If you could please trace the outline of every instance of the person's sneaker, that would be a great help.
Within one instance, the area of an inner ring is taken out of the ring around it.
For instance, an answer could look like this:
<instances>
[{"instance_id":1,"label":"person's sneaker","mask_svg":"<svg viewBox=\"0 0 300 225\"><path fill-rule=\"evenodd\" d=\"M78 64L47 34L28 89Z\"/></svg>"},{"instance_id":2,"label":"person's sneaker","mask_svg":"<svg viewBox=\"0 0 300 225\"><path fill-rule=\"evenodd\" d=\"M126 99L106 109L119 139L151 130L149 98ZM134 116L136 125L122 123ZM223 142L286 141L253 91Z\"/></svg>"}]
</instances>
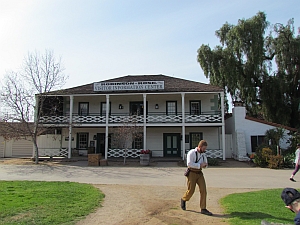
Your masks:
<instances>
[{"instance_id":1,"label":"person's sneaker","mask_svg":"<svg viewBox=\"0 0 300 225\"><path fill-rule=\"evenodd\" d=\"M201 214L204 214L210 216L212 215L212 213L206 209L201 209Z\"/></svg>"},{"instance_id":2,"label":"person's sneaker","mask_svg":"<svg viewBox=\"0 0 300 225\"><path fill-rule=\"evenodd\" d=\"M292 178L290 178L290 181L296 182L297 181Z\"/></svg>"},{"instance_id":3,"label":"person's sneaker","mask_svg":"<svg viewBox=\"0 0 300 225\"><path fill-rule=\"evenodd\" d=\"M186 210L186 200L185 202L182 198L181 201L181 208L182 210Z\"/></svg>"}]
</instances>

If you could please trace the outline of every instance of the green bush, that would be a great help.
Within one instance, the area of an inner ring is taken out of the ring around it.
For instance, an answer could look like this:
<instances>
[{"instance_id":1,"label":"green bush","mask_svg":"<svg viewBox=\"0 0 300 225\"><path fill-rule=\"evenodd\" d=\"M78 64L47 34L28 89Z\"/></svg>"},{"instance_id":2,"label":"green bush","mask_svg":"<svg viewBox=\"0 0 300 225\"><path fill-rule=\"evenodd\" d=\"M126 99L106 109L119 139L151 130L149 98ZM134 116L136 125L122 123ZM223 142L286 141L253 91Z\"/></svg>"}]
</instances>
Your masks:
<instances>
[{"instance_id":1,"label":"green bush","mask_svg":"<svg viewBox=\"0 0 300 225\"><path fill-rule=\"evenodd\" d=\"M285 150L282 151L283 161L283 167L286 168L293 168L294 166L294 158L295 156L294 149L290 149L292 148Z\"/></svg>"},{"instance_id":2,"label":"green bush","mask_svg":"<svg viewBox=\"0 0 300 225\"><path fill-rule=\"evenodd\" d=\"M283 156L279 155L271 155L268 161L268 167L271 169L278 169L283 168Z\"/></svg>"},{"instance_id":3,"label":"green bush","mask_svg":"<svg viewBox=\"0 0 300 225\"><path fill-rule=\"evenodd\" d=\"M265 145L261 145L257 147L255 157L254 155L254 160L256 164L257 165L261 167L267 167L268 165L268 161L271 154L272 156L273 151Z\"/></svg>"},{"instance_id":4,"label":"green bush","mask_svg":"<svg viewBox=\"0 0 300 225\"><path fill-rule=\"evenodd\" d=\"M286 159L287 160L285 164L285 158L283 155L278 155L277 152L276 145L275 147L273 146L261 145L256 149L256 153L253 160L256 164L258 166L263 167L267 167L273 169L277 169L285 167L285 165L287 165L288 161L290 164L290 159L288 156Z\"/></svg>"},{"instance_id":5,"label":"green bush","mask_svg":"<svg viewBox=\"0 0 300 225\"><path fill-rule=\"evenodd\" d=\"M219 166L219 160L216 158L208 158L208 165L211 166Z\"/></svg>"}]
</instances>

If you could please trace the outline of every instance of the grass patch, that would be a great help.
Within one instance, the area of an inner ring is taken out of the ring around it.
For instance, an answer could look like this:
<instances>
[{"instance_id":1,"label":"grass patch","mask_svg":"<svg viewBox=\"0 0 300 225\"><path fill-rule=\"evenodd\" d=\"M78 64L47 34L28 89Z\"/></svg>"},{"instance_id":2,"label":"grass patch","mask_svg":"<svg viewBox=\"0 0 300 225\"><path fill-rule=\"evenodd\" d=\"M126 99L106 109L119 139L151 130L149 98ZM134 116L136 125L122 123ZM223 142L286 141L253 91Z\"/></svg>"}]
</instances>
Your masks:
<instances>
[{"instance_id":1,"label":"grass patch","mask_svg":"<svg viewBox=\"0 0 300 225\"><path fill-rule=\"evenodd\" d=\"M89 184L85 184L70 182L50 182L28 181L0 181L0 225L8 225L49 224L75 224L75 222L83 218L98 207L105 195L96 188Z\"/></svg>"},{"instance_id":2,"label":"grass patch","mask_svg":"<svg viewBox=\"0 0 300 225\"><path fill-rule=\"evenodd\" d=\"M222 205L225 209L225 213L230 216L229 223L236 225L254 225L261 224L261 221L264 220L271 222L287 224L294 224L293 220L296 215L286 208L280 196L283 189L270 189L266 190L252 192L231 194L221 199L220 201Z\"/></svg>"}]
</instances>

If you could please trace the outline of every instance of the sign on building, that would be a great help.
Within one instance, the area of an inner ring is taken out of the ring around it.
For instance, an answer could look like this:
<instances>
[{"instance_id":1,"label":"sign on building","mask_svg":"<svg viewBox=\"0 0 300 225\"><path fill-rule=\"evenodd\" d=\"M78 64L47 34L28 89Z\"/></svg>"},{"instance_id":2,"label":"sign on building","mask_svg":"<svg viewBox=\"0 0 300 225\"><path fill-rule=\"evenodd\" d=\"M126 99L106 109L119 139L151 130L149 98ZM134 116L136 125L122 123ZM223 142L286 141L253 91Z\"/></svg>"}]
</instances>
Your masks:
<instances>
[{"instance_id":1,"label":"sign on building","mask_svg":"<svg viewBox=\"0 0 300 225\"><path fill-rule=\"evenodd\" d=\"M134 90L163 90L164 88L164 81L137 81L135 82L102 82L94 83L94 91L115 91Z\"/></svg>"}]
</instances>

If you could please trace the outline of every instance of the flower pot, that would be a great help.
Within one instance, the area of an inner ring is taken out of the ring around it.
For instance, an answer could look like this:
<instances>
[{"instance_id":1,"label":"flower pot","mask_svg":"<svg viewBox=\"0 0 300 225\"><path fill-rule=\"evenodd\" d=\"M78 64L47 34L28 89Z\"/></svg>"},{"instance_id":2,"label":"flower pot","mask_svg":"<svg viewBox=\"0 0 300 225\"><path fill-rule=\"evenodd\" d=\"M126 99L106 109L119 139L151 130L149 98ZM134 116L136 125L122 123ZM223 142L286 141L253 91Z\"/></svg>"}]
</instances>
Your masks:
<instances>
[{"instance_id":1,"label":"flower pot","mask_svg":"<svg viewBox=\"0 0 300 225\"><path fill-rule=\"evenodd\" d=\"M147 166L149 165L150 161L150 154L141 154L140 157L140 165Z\"/></svg>"}]
</instances>

